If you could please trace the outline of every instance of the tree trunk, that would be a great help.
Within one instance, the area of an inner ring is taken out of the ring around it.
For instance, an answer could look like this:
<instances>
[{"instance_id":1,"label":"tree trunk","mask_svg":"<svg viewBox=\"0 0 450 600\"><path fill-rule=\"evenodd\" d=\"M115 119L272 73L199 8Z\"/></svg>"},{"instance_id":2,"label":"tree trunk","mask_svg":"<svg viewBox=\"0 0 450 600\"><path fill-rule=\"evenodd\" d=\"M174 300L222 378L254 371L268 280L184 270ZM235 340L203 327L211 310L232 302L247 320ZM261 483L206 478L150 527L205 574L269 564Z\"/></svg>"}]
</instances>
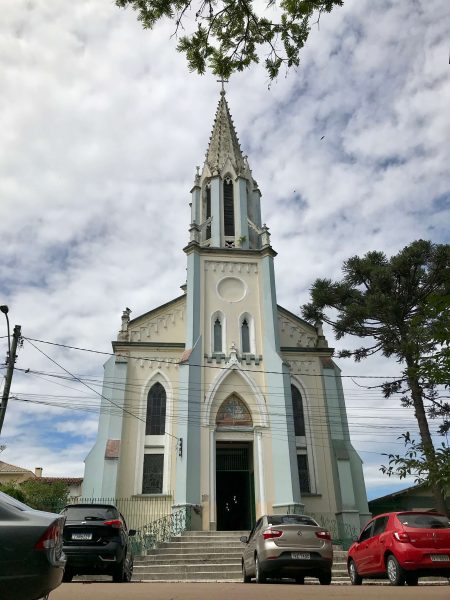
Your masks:
<instances>
[{"instance_id":1,"label":"tree trunk","mask_svg":"<svg viewBox=\"0 0 450 600\"><path fill-rule=\"evenodd\" d=\"M422 389L415 373L417 372L413 361L407 359L407 377L411 392L415 414L418 424L423 451L428 465L430 487L431 487L438 512L445 514L449 516L445 501L444 493L440 484L439 471L437 464L435 450L428 424L423 399Z\"/></svg>"}]
</instances>

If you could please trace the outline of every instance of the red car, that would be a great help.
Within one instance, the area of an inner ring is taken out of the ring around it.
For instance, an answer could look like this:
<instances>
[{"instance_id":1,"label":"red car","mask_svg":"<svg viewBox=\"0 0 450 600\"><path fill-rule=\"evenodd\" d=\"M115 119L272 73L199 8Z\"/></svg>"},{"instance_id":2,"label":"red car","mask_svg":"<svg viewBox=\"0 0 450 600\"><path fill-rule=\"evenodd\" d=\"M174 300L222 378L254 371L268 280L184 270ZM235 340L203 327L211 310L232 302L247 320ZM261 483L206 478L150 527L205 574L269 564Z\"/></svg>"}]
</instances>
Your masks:
<instances>
[{"instance_id":1,"label":"red car","mask_svg":"<svg viewBox=\"0 0 450 600\"><path fill-rule=\"evenodd\" d=\"M365 526L358 539L349 549L347 563L348 572L352 585L361 585L363 578L388 578L392 585L417 585L419 576L437 576L450 577L450 519L444 515L430 512L395 512L378 515Z\"/></svg>"}]
</instances>

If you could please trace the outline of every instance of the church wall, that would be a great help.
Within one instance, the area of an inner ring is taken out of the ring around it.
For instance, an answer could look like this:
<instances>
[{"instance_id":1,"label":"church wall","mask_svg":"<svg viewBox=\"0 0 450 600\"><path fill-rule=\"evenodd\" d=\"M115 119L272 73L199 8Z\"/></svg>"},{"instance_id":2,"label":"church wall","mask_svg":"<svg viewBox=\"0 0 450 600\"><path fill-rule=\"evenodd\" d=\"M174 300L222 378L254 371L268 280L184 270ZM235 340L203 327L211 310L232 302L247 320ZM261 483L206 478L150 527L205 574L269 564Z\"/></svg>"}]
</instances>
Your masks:
<instances>
[{"instance_id":1,"label":"church wall","mask_svg":"<svg viewBox=\"0 0 450 600\"><path fill-rule=\"evenodd\" d=\"M101 407L99 418L98 431L96 441L93 447L85 459L85 472L82 487L84 497L102 497L102 491L103 477L102 475L104 466L106 445L109 435L109 431L111 415L111 405L109 401L112 395L112 390L109 382L113 381L114 377L115 358L111 357L104 365L104 376L102 392Z\"/></svg>"},{"instance_id":2,"label":"church wall","mask_svg":"<svg viewBox=\"0 0 450 600\"><path fill-rule=\"evenodd\" d=\"M175 343L184 342L186 334L186 296L182 296L177 300L157 309L130 322L128 329L129 337L130 342L144 343L148 342L153 343Z\"/></svg>"},{"instance_id":3,"label":"church wall","mask_svg":"<svg viewBox=\"0 0 450 600\"><path fill-rule=\"evenodd\" d=\"M302 501L307 512L328 513L334 513L336 509L335 476L333 470L333 452L327 420L327 408L322 379L320 358L317 354L310 352L302 352L299 348L298 352L283 352L283 358L290 366L291 381L299 389L303 401L305 424L305 438L296 438L297 451L303 452L306 447L311 487L311 493L302 493Z\"/></svg>"},{"instance_id":4,"label":"church wall","mask_svg":"<svg viewBox=\"0 0 450 600\"><path fill-rule=\"evenodd\" d=\"M315 348L317 341L317 332L313 327L307 324L303 324L288 317L280 310L278 313L278 325L280 345L281 347L298 348Z\"/></svg>"},{"instance_id":5,"label":"church wall","mask_svg":"<svg viewBox=\"0 0 450 600\"><path fill-rule=\"evenodd\" d=\"M255 346L253 354L261 354L261 345L260 314L258 291L259 279L257 261L248 256L237 260L224 253L224 255L202 256L203 286L203 300L204 352L209 355L213 354L212 339L212 317L219 311L225 316L226 326L224 333L224 340L227 346L223 348L223 354L228 354L231 344L234 343L239 353L241 349L240 316L244 313L250 314L253 320L255 331Z\"/></svg>"},{"instance_id":6,"label":"church wall","mask_svg":"<svg viewBox=\"0 0 450 600\"><path fill-rule=\"evenodd\" d=\"M142 494L143 465L145 448L150 451L164 452L165 479L163 492L171 492L174 488L174 471L173 464L176 440L172 437L178 414L179 369L178 364L182 350L174 352L173 349L161 348L144 349L137 347L132 347L128 349L131 356L140 357L139 359L129 359L128 364L127 380L126 409L132 413L136 414L139 418L134 418L130 415L124 419L122 435L123 442L121 451L119 483L117 492L120 497ZM145 436L147 397L150 387L158 381L163 385L167 393L166 408L166 435L160 436Z\"/></svg>"}]
</instances>

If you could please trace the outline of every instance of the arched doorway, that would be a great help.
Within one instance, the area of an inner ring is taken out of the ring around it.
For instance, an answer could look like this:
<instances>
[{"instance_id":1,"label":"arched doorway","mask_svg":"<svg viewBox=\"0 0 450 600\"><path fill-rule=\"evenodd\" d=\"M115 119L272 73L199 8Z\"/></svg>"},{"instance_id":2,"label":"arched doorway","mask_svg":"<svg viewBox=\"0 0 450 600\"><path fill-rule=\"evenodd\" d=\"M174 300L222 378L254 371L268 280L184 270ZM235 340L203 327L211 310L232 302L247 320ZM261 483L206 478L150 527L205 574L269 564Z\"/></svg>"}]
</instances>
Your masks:
<instances>
[{"instance_id":1,"label":"arched doorway","mask_svg":"<svg viewBox=\"0 0 450 600\"><path fill-rule=\"evenodd\" d=\"M254 477L253 458L253 442L235 441L218 441L216 445L216 508L217 530L234 531L251 529L254 521L255 511ZM232 394L222 404L217 414L216 421L217 431L223 430L250 431L253 426L251 415L245 403L237 396Z\"/></svg>"}]
</instances>

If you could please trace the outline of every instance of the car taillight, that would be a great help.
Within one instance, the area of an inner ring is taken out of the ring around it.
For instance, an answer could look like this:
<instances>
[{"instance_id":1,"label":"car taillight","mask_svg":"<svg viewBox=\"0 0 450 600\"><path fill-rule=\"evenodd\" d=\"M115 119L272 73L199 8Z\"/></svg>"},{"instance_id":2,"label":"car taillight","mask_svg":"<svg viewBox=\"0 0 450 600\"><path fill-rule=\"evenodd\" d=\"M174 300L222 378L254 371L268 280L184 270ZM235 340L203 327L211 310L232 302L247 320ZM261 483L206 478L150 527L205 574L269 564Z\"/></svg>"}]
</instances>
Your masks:
<instances>
[{"instance_id":1,"label":"car taillight","mask_svg":"<svg viewBox=\"0 0 450 600\"><path fill-rule=\"evenodd\" d=\"M104 523L102 524L116 528L121 528L122 526L122 521L119 519L114 519L112 520L104 521Z\"/></svg>"},{"instance_id":2,"label":"car taillight","mask_svg":"<svg viewBox=\"0 0 450 600\"><path fill-rule=\"evenodd\" d=\"M326 531L319 531L315 532L316 537L326 540L331 540L331 536L330 532Z\"/></svg>"},{"instance_id":3,"label":"car taillight","mask_svg":"<svg viewBox=\"0 0 450 600\"><path fill-rule=\"evenodd\" d=\"M397 531L393 533L395 539L401 542L410 542L410 538L407 532L397 532Z\"/></svg>"},{"instance_id":4,"label":"car taillight","mask_svg":"<svg viewBox=\"0 0 450 600\"><path fill-rule=\"evenodd\" d=\"M51 524L38 541L35 546L35 550L43 550L52 548L56 547L60 537L61 533L60 529L58 522Z\"/></svg>"},{"instance_id":5,"label":"car taillight","mask_svg":"<svg viewBox=\"0 0 450 600\"><path fill-rule=\"evenodd\" d=\"M274 529L269 529L264 532L263 533L263 538L265 539L269 539L278 538L282 536L283 535L283 531Z\"/></svg>"}]
</instances>

